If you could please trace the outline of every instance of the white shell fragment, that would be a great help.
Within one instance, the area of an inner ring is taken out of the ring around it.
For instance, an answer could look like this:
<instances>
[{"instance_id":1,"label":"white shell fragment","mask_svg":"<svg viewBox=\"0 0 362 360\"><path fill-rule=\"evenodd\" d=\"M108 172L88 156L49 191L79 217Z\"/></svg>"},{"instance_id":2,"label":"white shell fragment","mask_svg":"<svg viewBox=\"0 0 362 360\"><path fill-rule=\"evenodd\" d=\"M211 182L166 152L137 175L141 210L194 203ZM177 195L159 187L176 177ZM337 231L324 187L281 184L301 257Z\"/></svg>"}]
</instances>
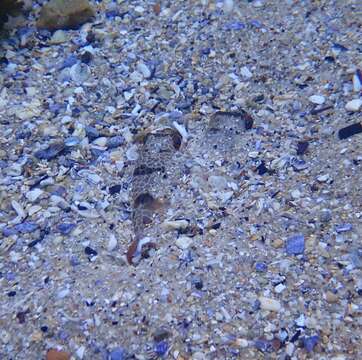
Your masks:
<instances>
[{"instance_id":1,"label":"white shell fragment","mask_svg":"<svg viewBox=\"0 0 362 360\"><path fill-rule=\"evenodd\" d=\"M259 297L260 305L263 310L266 310L275 312L279 312L282 308L280 302L274 299L265 297Z\"/></svg>"},{"instance_id":2,"label":"white shell fragment","mask_svg":"<svg viewBox=\"0 0 362 360\"><path fill-rule=\"evenodd\" d=\"M176 246L183 250L184 250L190 247L193 242L194 241L190 238L185 236L181 236L183 237L179 237L176 241Z\"/></svg>"},{"instance_id":3,"label":"white shell fragment","mask_svg":"<svg viewBox=\"0 0 362 360\"><path fill-rule=\"evenodd\" d=\"M345 107L347 111L355 112L359 111L362 106L362 99L355 99L348 102Z\"/></svg>"},{"instance_id":4,"label":"white shell fragment","mask_svg":"<svg viewBox=\"0 0 362 360\"><path fill-rule=\"evenodd\" d=\"M314 104L321 105L325 103L325 97L321 95L313 95L309 97L309 101Z\"/></svg>"}]
</instances>

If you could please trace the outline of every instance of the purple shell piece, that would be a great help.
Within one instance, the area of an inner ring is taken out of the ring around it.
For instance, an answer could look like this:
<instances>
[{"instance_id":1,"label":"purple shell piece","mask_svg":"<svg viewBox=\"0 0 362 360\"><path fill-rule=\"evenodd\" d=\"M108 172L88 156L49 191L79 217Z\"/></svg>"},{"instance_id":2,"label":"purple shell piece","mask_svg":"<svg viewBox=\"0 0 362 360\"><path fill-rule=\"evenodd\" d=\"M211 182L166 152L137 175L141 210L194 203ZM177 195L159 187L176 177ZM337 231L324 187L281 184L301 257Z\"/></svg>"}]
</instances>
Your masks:
<instances>
[{"instance_id":1,"label":"purple shell piece","mask_svg":"<svg viewBox=\"0 0 362 360\"><path fill-rule=\"evenodd\" d=\"M336 227L336 232L338 233L347 232L352 230L352 224L348 223L344 224L338 225Z\"/></svg>"},{"instance_id":2,"label":"purple shell piece","mask_svg":"<svg viewBox=\"0 0 362 360\"><path fill-rule=\"evenodd\" d=\"M236 30L236 31L240 30L245 29L245 24L238 21L234 22L231 22L225 25L224 29L227 31Z\"/></svg>"},{"instance_id":3,"label":"purple shell piece","mask_svg":"<svg viewBox=\"0 0 362 360\"><path fill-rule=\"evenodd\" d=\"M286 244L286 251L288 255L296 255L303 254L305 249L305 242L304 235L302 234L297 234L288 238Z\"/></svg>"}]
</instances>

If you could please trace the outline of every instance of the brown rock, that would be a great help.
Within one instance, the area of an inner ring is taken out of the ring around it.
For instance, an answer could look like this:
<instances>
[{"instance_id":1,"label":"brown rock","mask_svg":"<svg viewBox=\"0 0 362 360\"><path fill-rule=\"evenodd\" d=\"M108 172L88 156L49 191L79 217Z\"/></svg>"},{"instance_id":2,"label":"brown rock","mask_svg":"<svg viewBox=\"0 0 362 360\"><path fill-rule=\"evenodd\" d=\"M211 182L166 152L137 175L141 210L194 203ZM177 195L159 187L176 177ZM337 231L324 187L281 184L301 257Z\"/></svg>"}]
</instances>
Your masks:
<instances>
[{"instance_id":1,"label":"brown rock","mask_svg":"<svg viewBox=\"0 0 362 360\"><path fill-rule=\"evenodd\" d=\"M339 300L338 296L330 291L327 291L325 295L326 299L327 302L330 303L337 303Z\"/></svg>"},{"instance_id":2,"label":"brown rock","mask_svg":"<svg viewBox=\"0 0 362 360\"><path fill-rule=\"evenodd\" d=\"M46 360L69 360L70 358L70 354L64 351L59 351L55 349L49 349L46 356Z\"/></svg>"},{"instance_id":3,"label":"brown rock","mask_svg":"<svg viewBox=\"0 0 362 360\"><path fill-rule=\"evenodd\" d=\"M284 244L283 240L279 239L276 239L272 241L272 246L275 248L281 248Z\"/></svg>"},{"instance_id":4,"label":"brown rock","mask_svg":"<svg viewBox=\"0 0 362 360\"><path fill-rule=\"evenodd\" d=\"M42 7L39 18L37 22L37 27L43 29L51 30L66 29L76 29L89 20L94 16L94 10L88 0L51 0Z\"/></svg>"}]
</instances>

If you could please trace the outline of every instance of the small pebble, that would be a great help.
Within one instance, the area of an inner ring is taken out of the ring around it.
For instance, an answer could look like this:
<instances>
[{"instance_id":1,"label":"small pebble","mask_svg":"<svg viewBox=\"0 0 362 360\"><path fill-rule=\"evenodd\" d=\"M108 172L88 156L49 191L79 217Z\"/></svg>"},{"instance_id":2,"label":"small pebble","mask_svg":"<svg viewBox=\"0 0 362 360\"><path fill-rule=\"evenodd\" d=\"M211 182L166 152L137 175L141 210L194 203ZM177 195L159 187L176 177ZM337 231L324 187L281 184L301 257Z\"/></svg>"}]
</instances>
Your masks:
<instances>
[{"instance_id":1,"label":"small pebble","mask_svg":"<svg viewBox=\"0 0 362 360\"><path fill-rule=\"evenodd\" d=\"M304 235L300 234L296 234L288 238L286 242L286 251L288 255L296 255L303 254L305 249L305 242Z\"/></svg>"},{"instance_id":2,"label":"small pebble","mask_svg":"<svg viewBox=\"0 0 362 360\"><path fill-rule=\"evenodd\" d=\"M286 288L287 287L283 284L278 284L274 289L275 292L278 293L282 293Z\"/></svg>"},{"instance_id":3,"label":"small pebble","mask_svg":"<svg viewBox=\"0 0 362 360\"><path fill-rule=\"evenodd\" d=\"M91 126L85 126L85 131L87 138L88 136L89 141L93 141L99 137L100 135L97 129Z\"/></svg>"},{"instance_id":4,"label":"small pebble","mask_svg":"<svg viewBox=\"0 0 362 360\"><path fill-rule=\"evenodd\" d=\"M107 249L109 252L114 250L117 246L117 239L114 234L110 234L110 237L107 245Z\"/></svg>"},{"instance_id":5,"label":"small pebble","mask_svg":"<svg viewBox=\"0 0 362 360\"><path fill-rule=\"evenodd\" d=\"M84 251L86 255L92 256L96 256L98 255L97 251L88 246L86 247L85 247Z\"/></svg>"},{"instance_id":6,"label":"small pebble","mask_svg":"<svg viewBox=\"0 0 362 360\"><path fill-rule=\"evenodd\" d=\"M313 95L309 97L309 101L313 103L313 104L322 105L325 101L325 97L321 95Z\"/></svg>"},{"instance_id":7,"label":"small pebble","mask_svg":"<svg viewBox=\"0 0 362 360\"><path fill-rule=\"evenodd\" d=\"M297 149L296 151L297 155L303 155L307 152L309 145L310 144L306 141L299 141L297 145Z\"/></svg>"},{"instance_id":8,"label":"small pebble","mask_svg":"<svg viewBox=\"0 0 362 360\"><path fill-rule=\"evenodd\" d=\"M325 175L321 175L317 177L317 181L322 183L328 181L329 177L329 175L327 174L323 174Z\"/></svg>"},{"instance_id":9,"label":"small pebble","mask_svg":"<svg viewBox=\"0 0 362 360\"><path fill-rule=\"evenodd\" d=\"M109 191L110 195L114 195L115 194L120 193L121 189L122 191L122 185L120 184L116 184L118 185L111 186L109 187Z\"/></svg>"},{"instance_id":10,"label":"small pebble","mask_svg":"<svg viewBox=\"0 0 362 360\"><path fill-rule=\"evenodd\" d=\"M49 42L56 45L59 44L66 42L68 40L67 35L63 30L58 30L54 32Z\"/></svg>"},{"instance_id":11,"label":"small pebble","mask_svg":"<svg viewBox=\"0 0 362 360\"><path fill-rule=\"evenodd\" d=\"M57 294L57 299L62 299L66 297L70 294L70 290L68 289L64 289L60 291Z\"/></svg>"},{"instance_id":12,"label":"small pebble","mask_svg":"<svg viewBox=\"0 0 362 360\"><path fill-rule=\"evenodd\" d=\"M137 66L137 70L143 75L145 79L149 79L150 78L152 73L151 72L151 71L146 64L142 63L139 63Z\"/></svg>"},{"instance_id":13,"label":"small pebble","mask_svg":"<svg viewBox=\"0 0 362 360\"><path fill-rule=\"evenodd\" d=\"M325 295L326 301L329 303L337 303L339 300L338 296L332 292L331 291L327 291Z\"/></svg>"},{"instance_id":14,"label":"small pebble","mask_svg":"<svg viewBox=\"0 0 362 360\"><path fill-rule=\"evenodd\" d=\"M181 236L183 237L179 237L176 241L176 246L183 250L184 250L191 246L191 245L193 242L194 241L190 238L185 236Z\"/></svg>"}]
</instances>

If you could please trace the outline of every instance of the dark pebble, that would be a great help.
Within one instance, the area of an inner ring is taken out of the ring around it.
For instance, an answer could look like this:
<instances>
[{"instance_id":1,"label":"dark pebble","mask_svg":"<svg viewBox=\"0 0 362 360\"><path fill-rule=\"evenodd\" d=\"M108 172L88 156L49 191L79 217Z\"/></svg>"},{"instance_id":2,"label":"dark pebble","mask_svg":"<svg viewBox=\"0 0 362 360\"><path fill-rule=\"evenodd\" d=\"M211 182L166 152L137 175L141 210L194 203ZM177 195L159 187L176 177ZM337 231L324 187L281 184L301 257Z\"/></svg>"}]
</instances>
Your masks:
<instances>
[{"instance_id":1,"label":"dark pebble","mask_svg":"<svg viewBox=\"0 0 362 360\"><path fill-rule=\"evenodd\" d=\"M91 43L95 41L95 34L91 31L89 31L86 37L86 41L89 43Z\"/></svg>"},{"instance_id":2,"label":"dark pebble","mask_svg":"<svg viewBox=\"0 0 362 360\"><path fill-rule=\"evenodd\" d=\"M92 53L88 52L90 51L85 51L81 56L80 58L82 63L88 64L90 63L93 57Z\"/></svg>"},{"instance_id":3,"label":"dark pebble","mask_svg":"<svg viewBox=\"0 0 362 360\"><path fill-rule=\"evenodd\" d=\"M339 51L343 52L347 52L348 50L349 49L344 46L338 43L334 43L332 46L333 49Z\"/></svg>"},{"instance_id":4,"label":"dark pebble","mask_svg":"<svg viewBox=\"0 0 362 360\"><path fill-rule=\"evenodd\" d=\"M330 63L334 63L335 62L335 58L332 56L327 56L323 59L327 62Z\"/></svg>"},{"instance_id":5,"label":"dark pebble","mask_svg":"<svg viewBox=\"0 0 362 360\"><path fill-rule=\"evenodd\" d=\"M116 148L124 144L125 140L123 136L113 136L115 137L108 138L107 143L108 144L106 144L109 149Z\"/></svg>"},{"instance_id":6,"label":"dark pebble","mask_svg":"<svg viewBox=\"0 0 362 360\"><path fill-rule=\"evenodd\" d=\"M296 234L288 238L286 242L286 251L288 255L296 255L303 254L305 249L305 242L304 235L300 234Z\"/></svg>"},{"instance_id":7,"label":"dark pebble","mask_svg":"<svg viewBox=\"0 0 362 360\"><path fill-rule=\"evenodd\" d=\"M34 240L27 244L29 248L31 248L35 246L43 240L43 237L41 237L39 238Z\"/></svg>"},{"instance_id":8,"label":"dark pebble","mask_svg":"<svg viewBox=\"0 0 362 360\"><path fill-rule=\"evenodd\" d=\"M48 331L48 326L41 326L41 328L40 328L43 333L44 331L44 333Z\"/></svg>"},{"instance_id":9,"label":"dark pebble","mask_svg":"<svg viewBox=\"0 0 362 360\"><path fill-rule=\"evenodd\" d=\"M265 163L263 160L260 165L257 167L257 171L259 175L263 175L269 171L266 167L265 164Z\"/></svg>"},{"instance_id":10,"label":"dark pebble","mask_svg":"<svg viewBox=\"0 0 362 360\"><path fill-rule=\"evenodd\" d=\"M97 251L88 246L87 246L84 251L85 251L85 254L88 255L93 256L97 256L98 252L97 254Z\"/></svg>"},{"instance_id":11,"label":"dark pebble","mask_svg":"<svg viewBox=\"0 0 362 360\"><path fill-rule=\"evenodd\" d=\"M341 140L345 139L357 134L362 133L362 124L360 123L357 123L350 125L339 130L338 135Z\"/></svg>"},{"instance_id":12,"label":"dark pebble","mask_svg":"<svg viewBox=\"0 0 362 360\"><path fill-rule=\"evenodd\" d=\"M299 330L297 330L295 334L291 337L290 342L294 342L297 341L301 334L301 331Z\"/></svg>"},{"instance_id":13,"label":"dark pebble","mask_svg":"<svg viewBox=\"0 0 362 360\"><path fill-rule=\"evenodd\" d=\"M122 189L122 185L120 184L119 184L109 187L109 192L112 196L113 195L120 192Z\"/></svg>"},{"instance_id":14,"label":"dark pebble","mask_svg":"<svg viewBox=\"0 0 362 360\"><path fill-rule=\"evenodd\" d=\"M200 279L195 279L193 282L194 285L197 290L201 290L203 287L203 281Z\"/></svg>"},{"instance_id":15,"label":"dark pebble","mask_svg":"<svg viewBox=\"0 0 362 360\"><path fill-rule=\"evenodd\" d=\"M16 316L20 324L21 324L25 323L26 319L26 316L27 312L18 312Z\"/></svg>"},{"instance_id":16,"label":"dark pebble","mask_svg":"<svg viewBox=\"0 0 362 360\"><path fill-rule=\"evenodd\" d=\"M297 145L297 149L296 151L297 155L302 155L306 153L308 149L309 145L310 144L306 141L299 141Z\"/></svg>"},{"instance_id":17,"label":"dark pebble","mask_svg":"<svg viewBox=\"0 0 362 360\"><path fill-rule=\"evenodd\" d=\"M64 149L64 144L62 143L52 143L54 144L50 144L45 150L39 150L34 153L35 157L41 160L50 160L56 158Z\"/></svg>"},{"instance_id":18,"label":"dark pebble","mask_svg":"<svg viewBox=\"0 0 362 360\"><path fill-rule=\"evenodd\" d=\"M59 224L58 227L59 232L64 235L69 235L76 226L76 224L72 223L61 223L63 224Z\"/></svg>"},{"instance_id":19,"label":"dark pebble","mask_svg":"<svg viewBox=\"0 0 362 360\"><path fill-rule=\"evenodd\" d=\"M23 233L30 233L38 229L39 225L33 222L23 222L23 223L15 225L15 228L18 232Z\"/></svg>"},{"instance_id":20,"label":"dark pebble","mask_svg":"<svg viewBox=\"0 0 362 360\"><path fill-rule=\"evenodd\" d=\"M10 292L9 291L7 295L9 296L7 297L14 297L16 295L16 291L11 291Z\"/></svg>"},{"instance_id":21,"label":"dark pebble","mask_svg":"<svg viewBox=\"0 0 362 360\"><path fill-rule=\"evenodd\" d=\"M24 139L28 139L30 138L32 134L30 130L26 130L26 129L24 130L18 130L16 133L16 138L17 140Z\"/></svg>"},{"instance_id":22,"label":"dark pebble","mask_svg":"<svg viewBox=\"0 0 362 360\"><path fill-rule=\"evenodd\" d=\"M153 333L153 337L155 342L160 342L166 339L171 336L171 332L166 328L164 327L160 327Z\"/></svg>"}]
</instances>

